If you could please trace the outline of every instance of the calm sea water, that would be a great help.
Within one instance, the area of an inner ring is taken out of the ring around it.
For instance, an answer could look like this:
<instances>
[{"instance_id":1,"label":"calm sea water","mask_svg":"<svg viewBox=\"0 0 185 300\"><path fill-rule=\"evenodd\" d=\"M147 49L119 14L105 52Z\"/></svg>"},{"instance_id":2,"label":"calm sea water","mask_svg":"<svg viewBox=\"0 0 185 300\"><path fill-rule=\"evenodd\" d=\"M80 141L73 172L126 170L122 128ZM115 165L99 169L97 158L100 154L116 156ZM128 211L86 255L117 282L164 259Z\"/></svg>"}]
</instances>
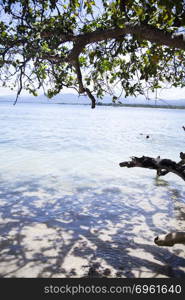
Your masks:
<instances>
[{"instance_id":1,"label":"calm sea water","mask_svg":"<svg viewBox=\"0 0 185 300\"><path fill-rule=\"evenodd\" d=\"M173 174L157 179L155 171L136 168L130 169L119 167L119 163L134 155L168 158L178 161L180 152L184 151L185 133L181 128L185 123L185 110L139 108L97 107L94 111L87 106L44 104L23 104L19 103L15 106L5 103L0 103L0 228L1 240L0 273L2 277L52 277L91 276L104 273L113 277L181 277L185 275L184 245L177 245L172 248L160 248L153 243L155 235L174 230L185 230L184 221L185 212L184 207L185 190L183 180ZM150 138L146 139L147 134Z\"/></svg>"}]
</instances>

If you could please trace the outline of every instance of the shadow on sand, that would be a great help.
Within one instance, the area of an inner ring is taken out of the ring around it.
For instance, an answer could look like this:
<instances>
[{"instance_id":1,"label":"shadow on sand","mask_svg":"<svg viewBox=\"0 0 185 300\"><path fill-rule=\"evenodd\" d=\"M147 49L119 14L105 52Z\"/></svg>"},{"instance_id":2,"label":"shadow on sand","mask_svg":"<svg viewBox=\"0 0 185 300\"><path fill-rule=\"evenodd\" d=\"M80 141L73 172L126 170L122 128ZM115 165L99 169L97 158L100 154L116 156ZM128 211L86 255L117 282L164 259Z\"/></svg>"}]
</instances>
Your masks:
<instances>
[{"instance_id":1,"label":"shadow on sand","mask_svg":"<svg viewBox=\"0 0 185 300\"><path fill-rule=\"evenodd\" d=\"M155 236L168 230L169 222L169 210L175 211L175 218L179 213L184 222L185 210L183 204L175 200L178 190L169 189L169 194L164 190L160 197L159 203L151 196L155 190L168 183L164 181L156 182L152 189L146 188L146 207L141 205L138 194L133 191L126 195L117 187L111 186L105 189L82 186L70 193L59 191L54 184L49 186L41 179L33 180L9 184L1 179L0 208L0 277L125 277L129 278L160 277L185 277L185 246L181 245L170 248L161 248L155 245L153 241ZM160 205L163 201L166 205Z\"/></svg>"}]
</instances>

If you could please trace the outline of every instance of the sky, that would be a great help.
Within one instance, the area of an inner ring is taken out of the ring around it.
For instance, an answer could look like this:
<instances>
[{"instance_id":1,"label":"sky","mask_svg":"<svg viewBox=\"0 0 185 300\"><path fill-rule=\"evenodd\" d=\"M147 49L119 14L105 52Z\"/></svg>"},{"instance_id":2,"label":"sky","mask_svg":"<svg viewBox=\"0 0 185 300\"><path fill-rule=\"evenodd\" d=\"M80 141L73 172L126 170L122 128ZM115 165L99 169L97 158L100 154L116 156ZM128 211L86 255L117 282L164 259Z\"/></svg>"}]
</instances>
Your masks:
<instances>
[{"instance_id":1,"label":"sky","mask_svg":"<svg viewBox=\"0 0 185 300\"><path fill-rule=\"evenodd\" d=\"M167 89L164 89L158 90L158 97L163 99L166 100L171 100L169 99L173 100L184 99L185 101L185 88L171 88Z\"/></svg>"},{"instance_id":2,"label":"sky","mask_svg":"<svg viewBox=\"0 0 185 300\"><path fill-rule=\"evenodd\" d=\"M158 98L160 99L169 101L172 100L184 99L185 101L185 88L172 88L168 89L159 89L158 92ZM9 89L0 87L0 97L6 96L10 96L15 97L16 95L16 91L12 91ZM69 88L64 88L62 92L59 94L64 94L71 93L76 95L78 93L74 90ZM31 96L27 91L23 90L21 94L21 96ZM155 99L155 95L151 95L151 98ZM39 94L40 95L44 94L43 93L42 89ZM123 97L124 99L124 96Z\"/></svg>"}]
</instances>

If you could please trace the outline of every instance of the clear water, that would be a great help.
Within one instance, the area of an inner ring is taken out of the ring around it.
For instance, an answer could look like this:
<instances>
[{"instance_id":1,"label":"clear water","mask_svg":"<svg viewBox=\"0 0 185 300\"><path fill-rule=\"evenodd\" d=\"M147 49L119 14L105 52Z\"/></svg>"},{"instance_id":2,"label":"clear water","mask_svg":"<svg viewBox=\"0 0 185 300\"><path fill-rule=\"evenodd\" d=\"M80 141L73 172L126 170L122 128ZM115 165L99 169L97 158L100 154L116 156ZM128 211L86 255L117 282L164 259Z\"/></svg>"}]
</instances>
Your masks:
<instances>
[{"instance_id":1,"label":"clear water","mask_svg":"<svg viewBox=\"0 0 185 300\"><path fill-rule=\"evenodd\" d=\"M185 110L101 107L92 110L87 106L43 104L13 104L0 103L0 228L1 240L0 273L2 277L50 277L97 276L106 273L113 277L181 277L185 275L184 245L177 245L172 248L161 248L155 245L153 241L156 235L174 230L185 230L184 216L185 212L184 205L185 188L182 179L172 174L157 179L155 171L136 168L130 169L118 167L121 161L129 160L130 155L140 156L145 155L153 157L160 156L178 161L180 152L184 150L185 132L181 129L185 122ZM150 138L146 139L147 134Z\"/></svg>"}]
</instances>

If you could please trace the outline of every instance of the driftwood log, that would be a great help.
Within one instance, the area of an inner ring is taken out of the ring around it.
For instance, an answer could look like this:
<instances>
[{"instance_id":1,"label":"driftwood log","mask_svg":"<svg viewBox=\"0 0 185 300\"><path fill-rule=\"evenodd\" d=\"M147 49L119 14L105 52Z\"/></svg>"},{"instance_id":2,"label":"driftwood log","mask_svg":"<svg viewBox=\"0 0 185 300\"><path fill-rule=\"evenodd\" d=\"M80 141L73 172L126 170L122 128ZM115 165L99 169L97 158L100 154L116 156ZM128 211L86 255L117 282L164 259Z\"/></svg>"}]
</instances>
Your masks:
<instances>
[{"instance_id":1,"label":"driftwood log","mask_svg":"<svg viewBox=\"0 0 185 300\"><path fill-rule=\"evenodd\" d=\"M119 163L120 167L128 167L126 168L139 167L144 168L153 169L157 171L157 176L163 176L171 172L175 174L185 180L185 153L181 152L180 153L180 161L178 162L173 161L169 159L161 159L159 155L157 158L146 157L148 156L137 157L133 156L130 161L126 161ZM172 232L164 235L158 236L154 239L155 244L159 246L173 246L173 245L178 243L183 244L185 244L185 232Z\"/></svg>"},{"instance_id":2,"label":"driftwood log","mask_svg":"<svg viewBox=\"0 0 185 300\"><path fill-rule=\"evenodd\" d=\"M155 244L157 244L159 246L172 246L176 244L185 244L185 232L172 232L170 233L158 236L154 239Z\"/></svg>"},{"instance_id":3,"label":"driftwood log","mask_svg":"<svg viewBox=\"0 0 185 300\"><path fill-rule=\"evenodd\" d=\"M132 156L130 161L126 161L119 163L120 167L128 167L126 168L138 167L152 169L156 170L158 176L163 176L171 172L175 174L185 180L185 153L181 152L180 153L180 161L176 163L175 161L168 159L161 159L159 155L157 158L153 158L145 156L139 157Z\"/></svg>"}]
</instances>

